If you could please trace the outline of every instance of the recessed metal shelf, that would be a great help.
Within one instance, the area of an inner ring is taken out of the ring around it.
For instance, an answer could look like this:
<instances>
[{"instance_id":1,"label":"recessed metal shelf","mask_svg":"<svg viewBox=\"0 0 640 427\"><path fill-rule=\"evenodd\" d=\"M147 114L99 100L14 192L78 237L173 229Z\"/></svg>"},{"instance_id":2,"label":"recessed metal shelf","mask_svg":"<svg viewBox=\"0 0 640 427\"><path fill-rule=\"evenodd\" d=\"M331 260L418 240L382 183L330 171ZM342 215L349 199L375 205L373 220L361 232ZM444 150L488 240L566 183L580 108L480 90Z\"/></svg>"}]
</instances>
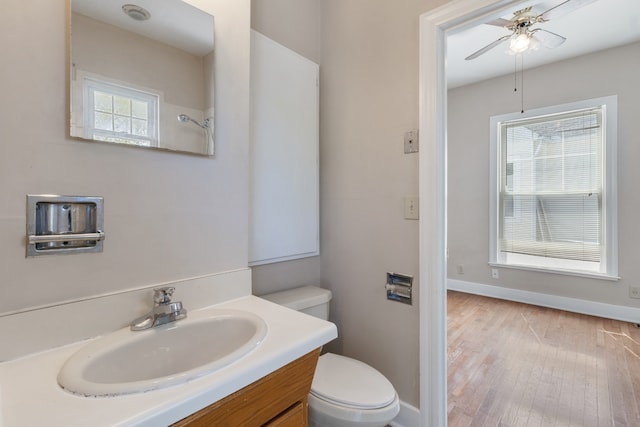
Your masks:
<instances>
[{"instance_id":1,"label":"recessed metal shelf","mask_svg":"<svg viewBox=\"0 0 640 427\"><path fill-rule=\"evenodd\" d=\"M387 299L400 302L411 305L412 303L412 288L413 276L389 272L387 274L387 281L385 287L387 294Z\"/></svg>"},{"instance_id":2,"label":"recessed metal shelf","mask_svg":"<svg viewBox=\"0 0 640 427\"><path fill-rule=\"evenodd\" d=\"M46 195L27 195L27 257L51 254L89 252L102 252L105 235L103 231L103 197Z\"/></svg>"}]
</instances>

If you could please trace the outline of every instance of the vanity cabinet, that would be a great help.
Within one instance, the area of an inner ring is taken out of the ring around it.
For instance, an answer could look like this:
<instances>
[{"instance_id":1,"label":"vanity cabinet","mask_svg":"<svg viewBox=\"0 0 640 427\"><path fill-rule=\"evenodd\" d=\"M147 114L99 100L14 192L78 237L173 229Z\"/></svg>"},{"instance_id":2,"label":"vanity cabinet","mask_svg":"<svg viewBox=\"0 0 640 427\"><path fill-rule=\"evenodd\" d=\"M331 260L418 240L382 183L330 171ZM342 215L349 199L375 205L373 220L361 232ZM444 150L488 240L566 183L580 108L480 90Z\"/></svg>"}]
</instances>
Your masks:
<instances>
[{"instance_id":1,"label":"vanity cabinet","mask_svg":"<svg viewBox=\"0 0 640 427\"><path fill-rule=\"evenodd\" d=\"M319 355L321 349L317 349L309 353L236 392L174 424L175 427L202 427L206 426L237 427L245 426L292 427L308 426L308 406L307 397L310 389Z\"/></svg>"},{"instance_id":2,"label":"vanity cabinet","mask_svg":"<svg viewBox=\"0 0 640 427\"><path fill-rule=\"evenodd\" d=\"M269 421L265 426L272 427L292 427L307 426L308 422L307 417L307 411L306 404L299 402L292 407L288 409L282 414L278 416L274 419Z\"/></svg>"}]
</instances>

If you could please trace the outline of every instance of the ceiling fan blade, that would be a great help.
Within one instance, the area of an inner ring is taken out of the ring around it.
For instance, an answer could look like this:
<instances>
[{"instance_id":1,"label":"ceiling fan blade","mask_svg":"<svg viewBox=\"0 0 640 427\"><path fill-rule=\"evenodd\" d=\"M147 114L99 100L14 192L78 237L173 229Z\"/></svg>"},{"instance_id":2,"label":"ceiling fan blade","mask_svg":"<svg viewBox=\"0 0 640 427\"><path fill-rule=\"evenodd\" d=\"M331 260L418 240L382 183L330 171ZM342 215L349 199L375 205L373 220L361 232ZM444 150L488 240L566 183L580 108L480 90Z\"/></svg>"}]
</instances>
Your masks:
<instances>
[{"instance_id":1,"label":"ceiling fan blade","mask_svg":"<svg viewBox=\"0 0 640 427\"><path fill-rule=\"evenodd\" d=\"M544 22L553 19L557 18L580 8L597 0L567 0L545 11L538 15L537 20L539 22Z\"/></svg>"},{"instance_id":2,"label":"ceiling fan blade","mask_svg":"<svg viewBox=\"0 0 640 427\"><path fill-rule=\"evenodd\" d=\"M487 23L485 24L489 25L508 28L508 27L513 25L513 21L502 18L498 18Z\"/></svg>"},{"instance_id":3,"label":"ceiling fan blade","mask_svg":"<svg viewBox=\"0 0 640 427\"><path fill-rule=\"evenodd\" d=\"M531 34L544 46L548 48L555 48L559 46L565 42L566 38L550 31L538 28L531 31Z\"/></svg>"},{"instance_id":4,"label":"ceiling fan blade","mask_svg":"<svg viewBox=\"0 0 640 427\"><path fill-rule=\"evenodd\" d=\"M464 59L466 60L470 60L474 59L478 57L497 46L512 37L511 33L510 35L506 35L498 39L486 46L473 53Z\"/></svg>"}]
</instances>

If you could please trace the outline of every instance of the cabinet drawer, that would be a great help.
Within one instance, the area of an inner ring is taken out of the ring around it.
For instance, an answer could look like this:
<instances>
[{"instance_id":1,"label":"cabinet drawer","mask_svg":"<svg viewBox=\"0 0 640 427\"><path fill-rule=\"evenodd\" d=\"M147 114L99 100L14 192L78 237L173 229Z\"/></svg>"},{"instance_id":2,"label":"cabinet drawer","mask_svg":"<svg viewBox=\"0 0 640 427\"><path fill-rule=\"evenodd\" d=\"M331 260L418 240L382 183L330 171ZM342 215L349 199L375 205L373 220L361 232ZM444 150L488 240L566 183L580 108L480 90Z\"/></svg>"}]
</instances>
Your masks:
<instances>
[{"instance_id":1,"label":"cabinet drawer","mask_svg":"<svg viewBox=\"0 0 640 427\"><path fill-rule=\"evenodd\" d=\"M265 427L294 427L307 426L308 421L307 408L306 402L299 402L287 410L265 425Z\"/></svg>"},{"instance_id":2,"label":"cabinet drawer","mask_svg":"<svg viewBox=\"0 0 640 427\"><path fill-rule=\"evenodd\" d=\"M310 390L320 351L319 348L309 353L236 392L172 425L176 427L219 427L262 426L274 422L276 426L307 426L307 396Z\"/></svg>"}]
</instances>

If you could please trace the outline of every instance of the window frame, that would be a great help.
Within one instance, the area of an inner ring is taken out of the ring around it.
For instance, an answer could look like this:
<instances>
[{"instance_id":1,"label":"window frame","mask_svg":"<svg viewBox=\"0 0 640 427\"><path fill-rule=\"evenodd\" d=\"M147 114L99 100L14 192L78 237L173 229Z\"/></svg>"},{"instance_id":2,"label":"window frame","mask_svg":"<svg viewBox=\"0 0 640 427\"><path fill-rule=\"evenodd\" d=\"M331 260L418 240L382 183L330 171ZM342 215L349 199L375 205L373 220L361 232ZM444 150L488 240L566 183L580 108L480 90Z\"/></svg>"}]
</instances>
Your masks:
<instances>
[{"instance_id":1,"label":"window frame","mask_svg":"<svg viewBox=\"0 0 640 427\"><path fill-rule=\"evenodd\" d=\"M159 120L160 94L127 86L121 84L91 76L82 76L82 82L84 111L83 116L83 122L86 138L98 141L107 141L138 146L155 147L159 147ZM128 133L120 133L113 131L107 131L96 129L94 125L95 113L95 109L94 94L96 91L103 92L113 96L119 96L139 101L145 102L148 107L148 117L147 122L148 136L144 137ZM111 138L120 139L117 141L111 141L105 138Z\"/></svg>"},{"instance_id":2,"label":"window frame","mask_svg":"<svg viewBox=\"0 0 640 427\"><path fill-rule=\"evenodd\" d=\"M575 276L592 277L609 280L619 280L618 273L617 192L617 95L608 96L529 110L523 113L519 112L498 115L490 117L490 246L489 266L548 272ZM539 257L531 255L509 255L510 261L499 249L500 229L499 222L501 213L500 202L500 170L502 163L501 127L503 123L513 121L604 106L602 121L604 129L603 138L602 167L603 171L602 196L602 257L597 270L587 268L579 261L562 260L558 258Z\"/></svg>"}]
</instances>

